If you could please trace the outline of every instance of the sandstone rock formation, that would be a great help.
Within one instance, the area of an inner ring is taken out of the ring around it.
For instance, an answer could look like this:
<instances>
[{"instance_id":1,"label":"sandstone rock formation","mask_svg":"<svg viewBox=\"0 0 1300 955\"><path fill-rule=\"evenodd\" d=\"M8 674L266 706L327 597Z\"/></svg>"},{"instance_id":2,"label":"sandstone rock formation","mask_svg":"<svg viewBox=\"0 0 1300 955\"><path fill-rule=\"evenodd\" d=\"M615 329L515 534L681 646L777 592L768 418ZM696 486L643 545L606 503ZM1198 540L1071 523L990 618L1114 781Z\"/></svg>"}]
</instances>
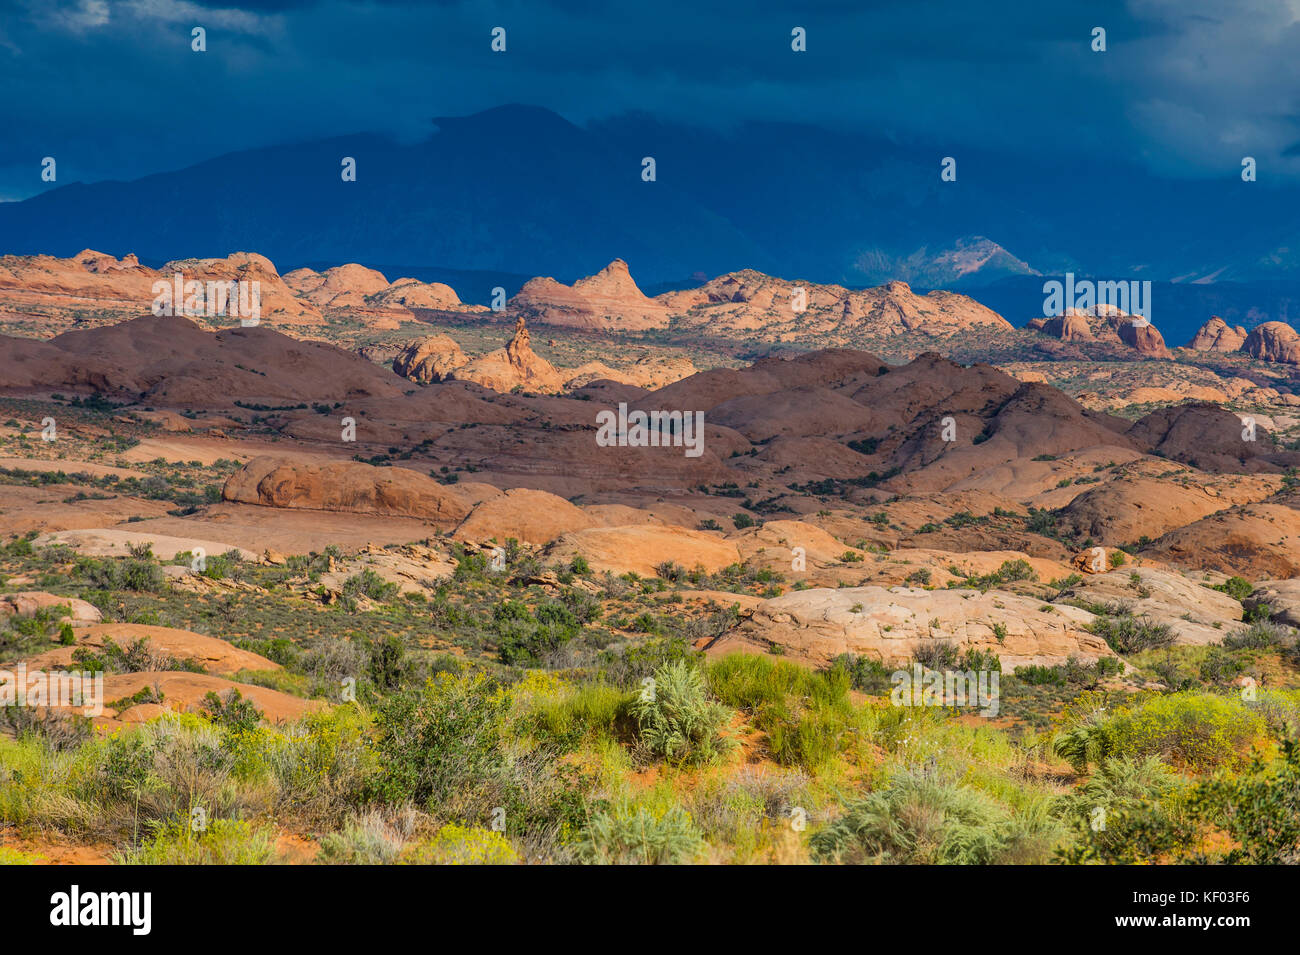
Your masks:
<instances>
[{"instance_id":1,"label":"sandstone rock formation","mask_svg":"<svg viewBox=\"0 0 1300 955\"><path fill-rule=\"evenodd\" d=\"M1157 476L1156 467L1129 470L1113 479L1090 487L1078 495L1058 513L1058 527L1084 539L1091 538L1099 544L1121 546L1134 543L1145 537L1153 540L1172 530L1184 526L1232 505L1262 500L1274 492L1279 484L1276 478L1234 478L1230 481L1193 480L1177 483ZM1167 466L1158 466L1162 472L1168 470Z\"/></svg>"},{"instance_id":2,"label":"sandstone rock formation","mask_svg":"<svg viewBox=\"0 0 1300 955\"><path fill-rule=\"evenodd\" d=\"M95 392L119 401L144 399L153 406L188 408L230 408L235 400L281 405L365 397L394 397L402 393L401 379L358 356L330 345L295 340L266 326L225 328L209 333L187 318L147 316L118 324L69 333L45 342L23 339L0 340L0 389L11 393L25 390ZM261 371L265 368L275 369L273 375Z\"/></svg>"},{"instance_id":3,"label":"sandstone rock formation","mask_svg":"<svg viewBox=\"0 0 1300 955\"><path fill-rule=\"evenodd\" d=\"M0 595L0 616L13 616L30 617L39 610L60 606L67 608L67 612L60 617L77 627L98 623L101 619L101 612L93 605L83 600L37 591L29 591Z\"/></svg>"},{"instance_id":4,"label":"sandstone rock formation","mask_svg":"<svg viewBox=\"0 0 1300 955\"><path fill-rule=\"evenodd\" d=\"M628 526L594 527L562 535L546 552L547 559L568 562L575 556L583 556L593 570L599 572L609 571L618 574L633 572L646 576L654 576L656 566L665 562L671 562L689 570L699 566L711 573L739 562L740 556L735 543L705 532L674 526L640 524Z\"/></svg>"},{"instance_id":5,"label":"sandstone rock formation","mask_svg":"<svg viewBox=\"0 0 1300 955\"><path fill-rule=\"evenodd\" d=\"M234 647L229 641L169 627L135 624L112 623L89 626L77 630L76 645L57 648L27 659L29 668L67 668L74 663L74 653L79 649L100 650L111 640L124 651L137 641L147 640L149 649L154 653L200 664L208 673L230 675L242 670L280 670L280 665L258 654Z\"/></svg>"},{"instance_id":6,"label":"sandstone rock formation","mask_svg":"<svg viewBox=\"0 0 1300 955\"><path fill-rule=\"evenodd\" d=\"M454 369L450 376L455 379L474 382L499 392L509 392L517 388L527 391L554 393L562 389L565 379L550 363L536 354L531 348L530 337L524 318L520 315L517 319L513 336L504 348L491 352Z\"/></svg>"},{"instance_id":7,"label":"sandstone rock formation","mask_svg":"<svg viewBox=\"0 0 1300 955\"><path fill-rule=\"evenodd\" d=\"M1212 316L1197 332L1188 344L1188 348L1199 351L1236 352L1240 350L1247 337L1247 332L1243 326L1230 326L1220 317Z\"/></svg>"},{"instance_id":8,"label":"sandstone rock formation","mask_svg":"<svg viewBox=\"0 0 1300 955\"><path fill-rule=\"evenodd\" d=\"M578 280L571 288L548 277L531 279L508 303L508 309L538 323L581 328L639 330L666 326L670 312L666 304L644 296L630 275L627 263L620 259L616 259L597 274Z\"/></svg>"},{"instance_id":9,"label":"sandstone rock formation","mask_svg":"<svg viewBox=\"0 0 1300 955\"><path fill-rule=\"evenodd\" d=\"M252 460L227 480L222 492L225 501L274 507L414 517L439 525L454 525L469 515L469 508L457 492L419 473L403 468L379 468L355 462L335 461L320 463L265 456Z\"/></svg>"},{"instance_id":10,"label":"sandstone rock formation","mask_svg":"<svg viewBox=\"0 0 1300 955\"><path fill-rule=\"evenodd\" d=\"M1148 322L1124 321L1118 328L1118 334L1121 341L1145 357L1172 358L1171 354L1166 347L1163 337L1156 327Z\"/></svg>"},{"instance_id":11,"label":"sandstone rock formation","mask_svg":"<svg viewBox=\"0 0 1300 955\"><path fill-rule=\"evenodd\" d=\"M1241 602L1248 611L1256 611L1263 607L1267 609L1273 622L1293 627L1300 628L1300 577L1289 579L1259 581L1254 591Z\"/></svg>"},{"instance_id":12,"label":"sandstone rock formation","mask_svg":"<svg viewBox=\"0 0 1300 955\"><path fill-rule=\"evenodd\" d=\"M1057 602L1074 599L1112 607L1125 607L1138 617L1171 628L1176 644L1208 645L1217 643L1241 627L1242 605L1230 595L1206 587L1199 575L1189 576L1176 571L1146 567L1126 567L1088 576L1061 594Z\"/></svg>"},{"instance_id":13,"label":"sandstone rock formation","mask_svg":"<svg viewBox=\"0 0 1300 955\"><path fill-rule=\"evenodd\" d=\"M545 545L566 533L594 526L599 522L565 499L544 491L516 488L485 500L475 506L472 512L453 534L457 539L475 542L494 540L502 544L509 538L536 545Z\"/></svg>"},{"instance_id":14,"label":"sandstone rock formation","mask_svg":"<svg viewBox=\"0 0 1300 955\"><path fill-rule=\"evenodd\" d=\"M193 279L204 281L209 279L259 283L260 292L261 322L275 325L310 326L323 324L321 312L314 304L298 298L282 279L269 259L256 253L238 252L224 258L188 259L167 262L158 273L161 279L170 279L179 272L185 281ZM213 322L220 325L238 324L238 320L211 318ZM181 314L178 306L172 314Z\"/></svg>"},{"instance_id":15,"label":"sandstone rock formation","mask_svg":"<svg viewBox=\"0 0 1300 955\"><path fill-rule=\"evenodd\" d=\"M1300 508L1295 500L1289 502L1272 500L1235 506L1213 514L1162 536L1143 555L1188 567L1207 569L1252 579L1270 578L1277 579L1300 577Z\"/></svg>"},{"instance_id":16,"label":"sandstone rock formation","mask_svg":"<svg viewBox=\"0 0 1300 955\"><path fill-rule=\"evenodd\" d=\"M1056 317L1031 320L1026 327L1065 341L1092 341L1096 338L1086 317L1071 311L1068 315Z\"/></svg>"},{"instance_id":17,"label":"sandstone rock formation","mask_svg":"<svg viewBox=\"0 0 1300 955\"><path fill-rule=\"evenodd\" d=\"M19 316L40 314L45 324L58 328L91 315L92 324L150 314L155 300L154 284L161 281L173 286L175 273L180 273L183 281L256 281L260 290L261 321L272 325L313 326L323 323L318 307L295 296L266 257L241 251L224 258L174 260L156 270L141 265L133 254L118 258L91 250L86 250L68 259L45 255L0 257L0 311ZM238 325L238 317L205 314L192 316L219 326ZM169 314L181 315L186 301L171 302Z\"/></svg>"},{"instance_id":18,"label":"sandstone rock formation","mask_svg":"<svg viewBox=\"0 0 1300 955\"><path fill-rule=\"evenodd\" d=\"M1252 330L1243 343L1242 350L1253 357L1265 361L1293 364L1300 364L1300 333L1284 322L1274 321L1261 324Z\"/></svg>"},{"instance_id":19,"label":"sandstone rock formation","mask_svg":"<svg viewBox=\"0 0 1300 955\"><path fill-rule=\"evenodd\" d=\"M777 341L810 336L829 344L845 344L863 335L899 334L918 329L941 335L982 327L992 330L1009 330L1012 325L996 313L963 295L935 290L922 297L915 294L905 282L892 282L877 288L852 291L836 285L824 285L779 279L749 269L717 277L699 288L667 293L658 298L685 325L732 333L762 332L763 336Z\"/></svg>"},{"instance_id":20,"label":"sandstone rock formation","mask_svg":"<svg viewBox=\"0 0 1300 955\"><path fill-rule=\"evenodd\" d=\"M1160 409L1139 419L1127 432L1127 436L1151 452L1167 458L1191 464L1205 471L1248 471L1266 468L1261 457L1271 450L1264 428L1256 426L1254 440L1247 440L1247 430L1237 415L1214 404L1193 402Z\"/></svg>"},{"instance_id":21,"label":"sandstone rock formation","mask_svg":"<svg viewBox=\"0 0 1300 955\"><path fill-rule=\"evenodd\" d=\"M418 308L455 311L464 310L478 311L485 310L483 306L464 306L454 289L445 284L436 282L426 283L407 277L395 279L389 287L374 294L372 298L372 304L388 306L401 306L407 309Z\"/></svg>"},{"instance_id":22,"label":"sandstone rock formation","mask_svg":"<svg viewBox=\"0 0 1300 955\"><path fill-rule=\"evenodd\" d=\"M1054 605L1045 610L1042 601L1005 593L954 589L929 591L912 588L865 587L795 591L764 602L750 617L709 646L709 653L719 655L748 645L757 649L780 648L785 654L822 666L844 652L868 656L890 665L907 664L921 645L935 641L997 653L1005 669L1031 664L1056 665L1071 655L1086 661L1113 654L1103 640L1085 630L1093 615L1070 606Z\"/></svg>"},{"instance_id":23,"label":"sandstone rock formation","mask_svg":"<svg viewBox=\"0 0 1300 955\"><path fill-rule=\"evenodd\" d=\"M452 372L468 363L470 359L466 356L455 341L446 335L435 335L413 342L404 348L393 361L393 370L407 379L424 384L446 380L452 376Z\"/></svg>"}]
</instances>

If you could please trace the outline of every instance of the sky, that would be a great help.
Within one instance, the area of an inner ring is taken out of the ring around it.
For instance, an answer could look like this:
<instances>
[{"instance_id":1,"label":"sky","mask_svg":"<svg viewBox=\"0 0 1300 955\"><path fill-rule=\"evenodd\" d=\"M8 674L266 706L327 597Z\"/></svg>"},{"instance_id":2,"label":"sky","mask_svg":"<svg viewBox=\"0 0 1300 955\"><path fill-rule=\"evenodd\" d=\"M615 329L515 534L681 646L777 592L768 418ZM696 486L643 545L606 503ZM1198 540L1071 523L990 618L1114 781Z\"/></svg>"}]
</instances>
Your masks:
<instances>
[{"instance_id":1,"label":"sky","mask_svg":"<svg viewBox=\"0 0 1300 955\"><path fill-rule=\"evenodd\" d=\"M1104 156L1120 154L1162 177L1189 179L1233 175L1246 155L1256 157L1261 177L1300 182L1300 0L1030 0L880 3L840 0L805 3L644 0L397 1L295 0L228 4L173 0L0 0L0 200L22 199L50 187L40 176L43 157L56 158L59 183L137 178L242 149L369 131L409 141L427 136L433 116L465 114L511 102L545 106L580 124L633 111L710 128L757 120L793 120L833 128L866 128L901 141L933 143L954 153L969 144L1015 157L1055 150ZM491 51L493 28L506 29L506 52ZM191 30L206 29L206 52L191 50ZM806 52L791 51L791 30L806 30ZM1106 52L1092 50L1095 27L1106 29Z\"/></svg>"}]
</instances>

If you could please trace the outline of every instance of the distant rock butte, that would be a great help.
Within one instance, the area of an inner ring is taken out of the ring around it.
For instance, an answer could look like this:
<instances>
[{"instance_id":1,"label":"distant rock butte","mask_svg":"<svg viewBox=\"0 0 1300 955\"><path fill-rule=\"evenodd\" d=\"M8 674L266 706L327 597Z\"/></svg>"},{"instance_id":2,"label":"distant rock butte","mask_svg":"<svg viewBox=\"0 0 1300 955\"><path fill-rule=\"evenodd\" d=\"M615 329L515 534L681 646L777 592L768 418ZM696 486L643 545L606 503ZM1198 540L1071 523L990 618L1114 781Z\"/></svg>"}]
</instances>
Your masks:
<instances>
[{"instance_id":1,"label":"distant rock butte","mask_svg":"<svg viewBox=\"0 0 1300 955\"><path fill-rule=\"evenodd\" d=\"M1197 332L1188 344L1188 348L1200 351L1234 352L1240 350L1247 337L1246 329L1241 326L1230 326L1218 316L1212 316Z\"/></svg>"},{"instance_id":2,"label":"distant rock butte","mask_svg":"<svg viewBox=\"0 0 1300 955\"><path fill-rule=\"evenodd\" d=\"M508 309L539 323L593 329L641 330L667 326L670 310L662 303L644 295L631 277L627 263L620 259L616 259L596 274L579 280L569 287L546 276L532 279L509 301Z\"/></svg>"},{"instance_id":3,"label":"distant rock butte","mask_svg":"<svg viewBox=\"0 0 1300 955\"><path fill-rule=\"evenodd\" d=\"M1242 350L1253 357L1261 360L1291 364L1300 364L1300 333L1286 323L1278 321L1262 323L1252 330L1243 343Z\"/></svg>"},{"instance_id":4,"label":"distant rock butte","mask_svg":"<svg viewBox=\"0 0 1300 955\"><path fill-rule=\"evenodd\" d=\"M1063 316L1037 318L1028 322L1026 328L1063 341L1072 342L1095 342L1125 345L1146 357L1172 358L1159 331L1149 322L1109 305L1082 309L1068 308Z\"/></svg>"},{"instance_id":5,"label":"distant rock butte","mask_svg":"<svg viewBox=\"0 0 1300 955\"><path fill-rule=\"evenodd\" d=\"M1119 325L1118 334L1121 341L1142 355L1148 357L1171 358L1171 354L1165 345L1163 337L1156 327L1148 322L1144 323L1126 321Z\"/></svg>"},{"instance_id":6,"label":"distant rock butte","mask_svg":"<svg viewBox=\"0 0 1300 955\"><path fill-rule=\"evenodd\" d=\"M356 319L375 329L397 329L402 322L415 322L414 308L454 311L484 311L482 306L464 306L452 288L442 283L424 283L412 278L401 278L391 283L381 272L353 263L328 269L324 273L305 268L295 270L285 275L285 282L300 296L334 317Z\"/></svg>"},{"instance_id":7,"label":"distant rock butte","mask_svg":"<svg viewBox=\"0 0 1300 955\"><path fill-rule=\"evenodd\" d=\"M29 308L39 308L44 315L51 310L83 311L89 309L107 312L109 320L152 313L155 281L173 281L175 273L181 273L184 281L237 280L260 283L261 321L274 324L307 326L320 325L323 320L318 306L297 297L281 278L270 260L256 253L236 252L225 258L189 259L170 261L157 270L142 266L133 254L120 259L88 249L68 259L45 255L0 257L0 306L18 314ZM207 316L215 324L238 324L238 318ZM183 303L172 303L177 310Z\"/></svg>"},{"instance_id":8,"label":"distant rock butte","mask_svg":"<svg viewBox=\"0 0 1300 955\"><path fill-rule=\"evenodd\" d=\"M467 364L469 360L455 341L446 335L437 335L411 342L393 359L393 369L402 376L422 384L438 382L448 379L454 370Z\"/></svg>"},{"instance_id":9,"label":"distant rock butte","mask_svg":"<svg viewBox=\"0 0 1300 955\"><path fill-rule=\"evenodd\" d=\"M474 382L499 392L509 392L517 388L529 391L551 393L561 391L565 379L556 368L533 351L525 321L522 315L517 318L514 334L505 347L491 352L453 369L450 374L451 379Z\"/></svg>"},{"instance_id":10,"label":"distant rock butte","mask_svg":"<svg viewBox=\"0 0 1300 955\"><path fill-rule=\"evenodd\" d=\"M719 276L697 288L667 293L657 298L685 325L739 333L758 331L779 341L814 335L831 344L842 344L859 334L897 334L918 329L942 335L978 327L1007 331L1013 327L999 315L967 296L936 290L924 296L916 295L906 283L895 281L876 288L853 291L837 285L825 285L775 278L750 269Z\"/></svg>"}]
</instances>

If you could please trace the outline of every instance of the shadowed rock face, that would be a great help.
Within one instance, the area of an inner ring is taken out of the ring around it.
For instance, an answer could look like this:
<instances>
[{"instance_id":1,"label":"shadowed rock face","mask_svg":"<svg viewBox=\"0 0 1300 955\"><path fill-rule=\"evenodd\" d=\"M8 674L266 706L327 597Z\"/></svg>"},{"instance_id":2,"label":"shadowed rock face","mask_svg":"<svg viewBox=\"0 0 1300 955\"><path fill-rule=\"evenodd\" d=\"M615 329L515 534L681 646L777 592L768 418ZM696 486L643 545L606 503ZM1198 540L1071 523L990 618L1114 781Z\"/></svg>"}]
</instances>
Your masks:
<instances>
[{"instance_id":1,"label":"shadowed rock face","mask_svg":"<svg viewBox=\"0 0 1300 955\"><path fill-rule=\"evenodd\" d=\"M1134 322L1125 322L1118 327L1118 334L1121 341L1142 355L1149 357L1172 358L1171 354L1166 347L1163 337L1153 324L1138 324Z\"/></svg>"},{"instance_id":2,"label":"shadowed rock face","mask_svg":"<svg viewBox=\"0 0 1300 955\"><path fill-rule=\"evenodd\" d=\"M1207 471L1255 472L1263 470L1278 471L1286 455L1275 454L1263 428L1256 427L1254 440L1246 440L1247 427L1238 415L1210 403L1191 403L1157 410L1139 420L1129 429L1127 436L1143 448L1168 458L1190 464Z\"/></svg>"}]
</instances>

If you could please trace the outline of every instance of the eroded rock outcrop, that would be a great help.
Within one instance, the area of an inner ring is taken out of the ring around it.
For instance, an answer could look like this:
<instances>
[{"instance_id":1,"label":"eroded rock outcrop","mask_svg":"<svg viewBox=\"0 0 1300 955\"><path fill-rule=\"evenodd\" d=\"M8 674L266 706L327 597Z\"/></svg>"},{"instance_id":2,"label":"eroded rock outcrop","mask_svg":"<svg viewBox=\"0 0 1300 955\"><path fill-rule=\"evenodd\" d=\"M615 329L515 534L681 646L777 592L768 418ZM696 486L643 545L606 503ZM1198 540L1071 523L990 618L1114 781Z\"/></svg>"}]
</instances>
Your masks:
<instances>
[{"instance_id":1,"label":"eroded rock outcrop","mask_svg":"<svg viewBox=\"0 0 1300 955\"><path fill-rule=\"evenodd\" d=\"M1005 669L1028 664L1056 665L1073 656L1086 661L1113 654L1103 640L1085 629L1094 616L1075 607L1053 605L1045 610L1042 601L1005 593L954 589L928 591L912 587L866 587L796 591L766 601L729 633L719 638L707 649L715 655L747 647L764 650L778 646L784 653L816 665L826 664L842 653L864 655L889 664L907 664L921 645L939 640L961 649L970 647L997 653Z\"/></svg>"},{"instance_id":2,"label":"eroded rock outcrop","mask_svg":"<svg viewBox=\"0 0 1300 955\"><path fill-rule=\"evenodd\" d=\"M1230 326L1220 317L1212 316L1196 333L1186 347L1199 351L1234 352L1240 350L1247 337L1247 332L1243 326Z\"/></svg>"},{"instance_id":3,"label":"eroded rock outcrop","mask_svg":"<svg viewBox=\"0 0 1300 955\"><path fill-rule=\"evenodd\" d=\"M1256 359L1291 364L1300 364L1300 333L1284 322L1275 321L1261 324L1251 331L1243 343L1242 350Z\"/></svg>"},{"instance_id":4,"label":"eroded rock outcrop","mask_svg":"<svg viewBox=\"0 0 1300 955\"><path fill-rule=\"evenodd\" d=\"M402 467L382 468L356 462L336 461L316 462L265 456L254 459L226 480L222 497L227 501L273 507L374 514L418 518L440 525L459 523L469 514L469 507L458 493L433 479Z\"/></svg>"}]
</instances>

